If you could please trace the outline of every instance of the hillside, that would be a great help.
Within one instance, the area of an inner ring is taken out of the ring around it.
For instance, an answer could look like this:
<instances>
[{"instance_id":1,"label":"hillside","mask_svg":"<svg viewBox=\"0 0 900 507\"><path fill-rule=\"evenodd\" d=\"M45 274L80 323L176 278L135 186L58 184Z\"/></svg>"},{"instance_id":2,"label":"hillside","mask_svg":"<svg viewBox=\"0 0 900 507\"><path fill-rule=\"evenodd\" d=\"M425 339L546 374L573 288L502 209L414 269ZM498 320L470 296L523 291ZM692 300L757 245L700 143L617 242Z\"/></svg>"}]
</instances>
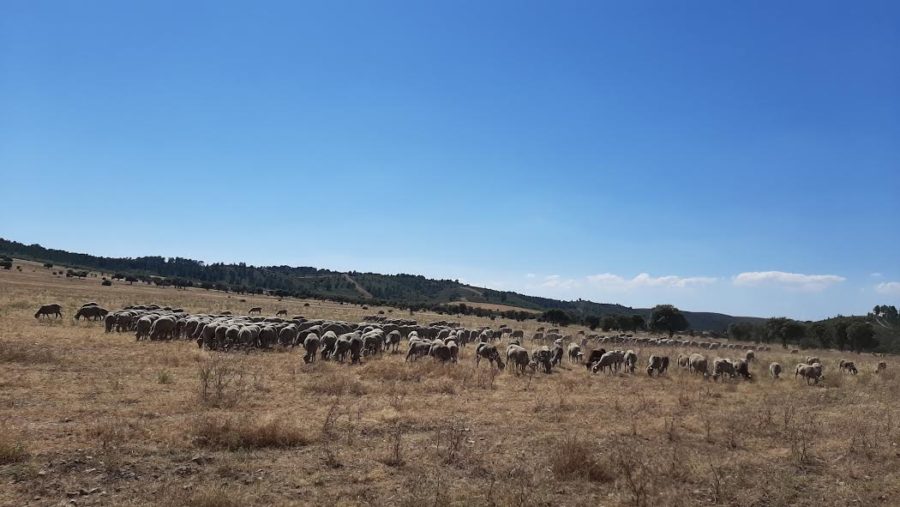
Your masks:
<instances>
[{"instance_id":1,"label":"hillside","mask_svg":"<svg viewBox=\"0 0 900 507\"><path fill-rule=\"evenodd\" d=\"M437 280L418 275L341 272L311 267L267 266L249 266L245 264L206 263L192 259L151 256L131 258L112 258L47 248L37 244L28 245L0 238L0 255L50 263L62 267L100 271L121 279L176 286L196 286L210 289L249 293L271 293L283 296L309 297L359 303L380 303L398 306L430 307L463 301L481 306L494 304L511 312L517 309L526 310L530 316L535 312L557 309L565 310L577 316L640 315L647 319L652 311L648 308L632 308L616 304L600 303L584 300L566 301L466 285L453 280ZM692 328L699 331L723 331L733 322L760 323L763 319L748 317L737 317L714 313L685 311L685 315Z\"/></svg>"}]
</instances>

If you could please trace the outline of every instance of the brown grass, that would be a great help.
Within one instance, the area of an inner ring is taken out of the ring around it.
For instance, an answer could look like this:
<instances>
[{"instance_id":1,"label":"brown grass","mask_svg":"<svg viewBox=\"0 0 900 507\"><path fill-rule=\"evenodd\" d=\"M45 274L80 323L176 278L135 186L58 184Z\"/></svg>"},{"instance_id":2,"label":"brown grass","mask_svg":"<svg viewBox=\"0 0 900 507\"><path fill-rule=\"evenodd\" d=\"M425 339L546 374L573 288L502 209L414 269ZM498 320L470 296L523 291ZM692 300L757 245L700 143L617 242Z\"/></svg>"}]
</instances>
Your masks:
<instances>
[{"instance_id":1,"label":"brown grass","mask_svg":"<svg viewBox=\"0 0 900 507\"><path fill-rule=\"evenodd\" d=\"M183 307L195 312L227 310L239 313L261 305L265 314L284 307L291 314L356 321L383 308L258 296L121 284L101 288L98 281L57 278L39 266L0 274L0 505L56 505L69 501L68 493L100 486L107 494L78 497L78 504L213 506L252 505L800 505L900 505L900 374L900 360L888 358L888 372L873 374L875 358L853 355L861 374L839 376L836 364L846 353L815 351L826 365L825 382L811 387L787 374L777 382L766 375L769 361L779 361L789 373L798 358L780 350L758 354L753 381L710 382L673 368L661 379L639 374L589 375L582 366L566 362L551 374L517 375L474 363L472 347L461 349L459 363L442 365L425 358L405 364L403 353L363 359L363 365L303 364L301 350L225 354L198 350L191 342L136 342L131 334L104 333L100 324L72 321L73 309L91 299L109 308L152 302ZM422 322L451 319L469 327L506 324L530 335L539 324L419 313L412 317ZM64 305L64 319L36 321L33 308L49 301ZM676 357L680 350L632 346L643 360L654 352ZM707 355L736 356L735 350Z\"/></svg>"},{"instance_id":2,"label":"brown grass","mask_svg":"<svg viewBox=\"0 0 900 507\"><path fill-rule=\"evenodd\" d=\"M259 419L248 416L237 417L208 415L200 417L195 423L192 434L195 444L201 447L230 450L230 451L272 448L288 448L308 445L313 441L304 429L282 419Z\"/></svg>"}]
</instances>

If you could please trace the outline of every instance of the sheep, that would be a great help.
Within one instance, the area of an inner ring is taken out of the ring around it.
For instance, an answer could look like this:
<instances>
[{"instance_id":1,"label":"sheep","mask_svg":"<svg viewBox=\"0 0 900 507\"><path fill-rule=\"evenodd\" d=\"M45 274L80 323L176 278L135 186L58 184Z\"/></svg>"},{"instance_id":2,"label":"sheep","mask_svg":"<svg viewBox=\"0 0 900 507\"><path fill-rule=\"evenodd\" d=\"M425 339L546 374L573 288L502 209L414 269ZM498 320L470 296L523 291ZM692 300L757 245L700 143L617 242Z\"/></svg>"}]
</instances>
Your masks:
<instances>
[{"instance_id":1,"label":"sheep","mask_svg":"<svg viewBox=\"0 0 900 507\"><path fill-rule=\"evenodd\" d=\"M299 333L297 327L293 325L289 325L284 327L278 331L278 339L279 343L283 346L295 346L297 343Z\"/></svg>"},{"instance_id":2,"label":"sheep","mask_svg":"<svg viewBox=\"0 0 900 507\"><path fill-rule=\"evenodd\" d=\"M351 358L351 364L361 364L361 357L364 346L364 341L362 337L357 333L351 333L350 344L349 350Z\"/></svg>"},{"instance_id":3,"label":"sheep","mask_svg":"<svg viewBox=\"0 0 900 507\"><path fill-rule=\"evenodd\" d=\"M708 374L708 365L707 358L701 354L693 353L689 358L689 371L692 373L701 373L705 378Z\"/></svg>"},{"instance_id":4,"label":"sheep","mask_svg":"<svg viewBox=\"0 0 900 507\"><path fill-rule=\"evenodd\" d=\"M475 361L476 359L476 367L482 358L487 359L492 364L496 363L497 367L502 370L504 368L504 364L501 359L499 353L494 345L483 342L479 342L476 348Z\"/></svg>"},{"instance_id":5,"label":"sheep","mask_svg":"<svg viewBox=\"0 0 900 507\"><path fill-rule=\"evenodd\" d=\"M79 309L74 316L75 320L79 320L83 317L87 320L96 320L101 319L106 317L109 312L106 310L95 305L91 305L89 306L85 306Z\"/></svg>"},{"instance_id":6,"label":"sheep","mask_svg":"<svg viewBox=\"0 0 900 507\"><path fill-rule=\"evenodd\" d=\"M273 346L277 341L278 333L275 327L269 326L264 326L260 331L257 340L257 346L261 348L269 348Z\"/></svg>"},{"instance_id":7,"label":"sheep","mask_svg":"<svg viewBox=\"0 0 900 507\"><path fill-rule=\"evenodd\" d=\"M352 334L344 334L336 338L334 349L331 353L331 358L343 363L347 354L350 350Z\"/></svg>"},{"instance_id":8,"label":"sheep","mask_svg":"<svg viewBox=\"0 0 900 507\"><path fill-rule=\"evenodd\" d=\"M595 361L591 366L591 372L594 373L607 369L608 373L612 373L614 365L619 361L617 351L610 351L603 354L598 361Z\"/></svg>"},{"instance_id":9,"label":"sheep","mask_svg":"<svg viewBox=\"0 0 900 507\"><path fill-rule=\"evenodd\" d=\"M434 359L444 363L451 360L451 352L449 348L443 341L439 340L433 341L429 351L429 355L434 358Z\"/></svg>"},{"instance_id":10,"label":"sheep","mask_svg":"<svg viewBox=\"0 0 900 507\"><path fill-rule=\"evenodd\" d=\"M690 356L689 356L685 354L679 354L677 358L677 364L680 368L687 369L689 368L690 364Z\"/></svg>"},{"instance_id":11,"label":"sheep","mask_svg":"<svg viewBox=\"0 0 900 507\"><path fill-rule=\"evenodd\" d=\"M451 362L455 363L458 362L459 346L455 340L447 340L445 343L446 347L449 349Z\"/></svg>"},{"instance_id":12,"label":"sheep","mask_svg":"<svg viewBox=\"0 0 900 507\"><path fill-rule=\"evenodd\" d=\"M303 341L303 345L306 352L303 358L304 362L308 364L315 362L318 349L321 343L319 337L314 333L309 333Z\"/></svg>"},{"instance_id":13,"label":"sheep","mask_svg":"<svg viewBox=\"0 0 900 507\"><path fill-rule=\"evenodd\" d=\"M136 340L140 340L149 336L151 328L153 321L150 316L144 316L139 318L136 324Z\"/></svg>"},{"instance_id":14,"label":"sheep","mask_svg":"<svg viewBox=\"0 0 900 507\"><path fill-rule=\"evenodd\" d=\"M278 310L275 315L278 317L282 316L287 317L287 310L281 309L282 310Z\"/></svg>"},{"instance_id":15,"label":"sheep","mask_svg":"<svg viewBox=\"0 0 900 507\"><path fill-rule=\"evenodd\" d=\"M578 344L570 343L567 349L567 354L570 361L575 362L580 361L583 356L581 348Z\"/></svg>"},{"instance_id":16,"label":"sheep","mask_svg":"<svg viewBox=\"0 0 900 507\"><path fill-rule=\"evenodd\" d=\"M62 309L61 305L57 304L49 304L45 305L42 305L37 311L33 317L38 318L45 316L49 317L53 315L58 318L62 318Z\"/></svg>"},{"instance_id":17,"label":"sheep","mask_svg":"<svg viewBox=\"0 0 900 507\"><path fill-rule=\"evenodd\" d=\"M552 358L552 354L548 346L542 346L532 351L532 358L535 363L542 366L544 370L544 373L548 374L551 373L552 363L551 365Z\"/></svg>"},{"instance_id":18,"label":"sheep","mask_svg":"<svg viewBox=\"0 0 900 507\"><path fill-rule=\"evenodd\" d=\"M518 345L510 345L507 349L507 362L511 365L513 365L517 373L525 373L525 370L530 361L528 351L524 348Z\"/></svg>"},{"instance_id":19,"label":"sheep","mask_svg":"<svg viewBox=\"0 0 900 507\"><path fill-rule=\"evenodd\" d=\"M811 365L818 363L821 364L821 362L818 357L814 356L807 356L805 360L805 363Z\"/></svg>"},{"instance_id":20,"label":"sheep","mask_svg":"<svg viewBox=\"0 0 900 507\"><path fill-rule=\"evenodd\" d=\"M657 376L661 375L666 372L669 364L669 356L663 356L651 355L648 362L647 373L651 377L656 370Z\"/></svg>"},{"instance_id":21,"label":"sheep","mask_svg":"<svg viewBox=\"0 0 900 507\"><path fill-rule=\"evenodd\" d=\"M396 330L392 330L386 335L385 340L385 350L390 349L392 353L396 353L401 341L401 335L400 331Z\"/></svg>"},{"instance_id":22,"label":"sheep","mask_svg":"<svg viewBox=\"0 0 900 507\"><path fill-rule=\"evenodd\" d=\"M590 353L587 360L585 361L585 365L586 369L591 370L594 363L600 360L607 351L602 348L601 349L593 350Z\"/></svg>"},{"instance_id":23,"label":"sheep","mask_svg":"<svg viewBox=\"0 0 900 507\"><path fill-rule=\"evenodd\" d=\"M730 361L734 365L735 373L743 377L747 380L752 380L752 375L749 371L749 363L746 361L741 359L740 359Z\"/></svg>"},{"instance_id":24,"label":"sheep","mask_svg":"<svg viewBox=\"0 0 900 507\"><path fill-rule=\"evenodd\" d=\"M736 376L735 365L727 359L719 358L715 358L713 362L713 374L712 376L713 380L718 380L722 376L727 375L732 378Z\"/></svg>"},{"instance_id":25,"label":"sheep","mask_svg":"<svg viewBox=\"0 0 900 507\"><path fill-rule=\"evenodd\" d=\"M551 350L551 363L553 366L557 366L561 364L563 357L563 350L562 346L560 342L555 342Z\"/></svg>"},{"instance_id":26,"label":"sheep","mask_svg":"<svg viewBox=\"0 0 900 507\"><path fill-rule=\"evenodd\" d=\"M420 357L428 355L432 345L430 341L423 340L416 338L409 341L408 349L405 360L407 362L411 359L416 360Z\"/></svg>"},{"instance_id":27,"label":"sheep","mask_svg":"<svg viewBox=\"0 0 900 507\"><path fill-rule=\"evenodd\" d=\"M624 354L623 358L625 366L625 371L633 374L638 360L637 354L632 350L627 350Z\"/></svg>"},{"instance_id":28,"label":"sheep","mask_svg":"<svg viewBox=\"0 0 900 507\"><path fill-rule=\"evenodd\" d=\"M262 308L260 307L253 307L249 309L248 314L249 315L257 314L261 314L262 312Z\"/></svg>"},{"instance_id":29,"label":"sheep","mask_svg":"<svg viewBox=\"0 0 900 507\"><path fill-rule=\"evenodd\" d=\"M808 386L810 380L813 380L816 385L819 381L823 379L821 364L817 363L814 364L798 363L795 369L795 378L802 377L806 379Z\"/></svg>"},{"instance_id":30,"label":"sheep","mask_svg":"<svg viewBox=\"0 0 900 507\"><path fill-rule=\"evenodd\" d=\"M854 362L841 359L839 362L839 371L849 373L855 375L859 372L857 369Z\"/></svg>"},{"instance_id":31,"label":"sheep","mask_svg":"<svg viewBox=\"0 0 900 507\"><path fill-rule=\"evenodd\" d=\"M320 355L321 359L326 360L331 357L336 348L337 340L337 334L333 331L327 331L320 336ZM310 333L316 333L312 329L317 328L314 326L306 330Z\"/></svg>"},{"instance_id":32,"label":"sheep","mask_svg":"<svg viewBox=\"0 0 900 507\"><path fill-rule=\"evenodd\" d=\"M887 367L887 365L886 361L879 361L876 366L875 371L876 374L880 374L882 372L886 371Z\"/></svg>"},{"instance_id":33,"label":"sheep","mask_svg":"<svg viewBox=\"0 0 900 507\"><path fill-rule=\"evenodd\" d=\"M774 379L779 379L782 372L782 366L776 362L772 362L769 366L769 371L771 375Z\"/></svg>"},{"instance_id":34,"label":"sheep","mask_svg":"<svg viewBox=\"0 0 900 507\"><path fill-rule=\"evenodd\" d=\"M748 364L749 363L756 359L755 358L755 354L753 350L748 350L745 354L745 360Z\"/></svg>"}]
</instances>

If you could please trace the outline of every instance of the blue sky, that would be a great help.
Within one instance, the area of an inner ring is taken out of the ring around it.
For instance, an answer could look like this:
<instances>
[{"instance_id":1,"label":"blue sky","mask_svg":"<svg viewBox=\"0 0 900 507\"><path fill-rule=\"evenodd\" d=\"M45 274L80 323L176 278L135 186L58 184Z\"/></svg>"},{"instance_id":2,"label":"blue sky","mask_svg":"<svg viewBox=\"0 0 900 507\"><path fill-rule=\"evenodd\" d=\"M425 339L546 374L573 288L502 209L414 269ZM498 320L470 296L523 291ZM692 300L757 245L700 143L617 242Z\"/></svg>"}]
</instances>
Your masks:
<instances>
[{"instance_id":1,"label":"blue sky","mask_svg":"<svg viewBox=\"0 0 900 507\"><path fill-rule=\"evenodd\" d=\"M810 318L865 312L878 303L900 304L900 6L895 2L522 2L144 2L5 2L0 13L0 237L111 256L174 255L217 261L302 265L392 273L408 272L564 299L583 298L642 307L669 301L684 308L750 315Z\"/></svg>"}]
</instances>

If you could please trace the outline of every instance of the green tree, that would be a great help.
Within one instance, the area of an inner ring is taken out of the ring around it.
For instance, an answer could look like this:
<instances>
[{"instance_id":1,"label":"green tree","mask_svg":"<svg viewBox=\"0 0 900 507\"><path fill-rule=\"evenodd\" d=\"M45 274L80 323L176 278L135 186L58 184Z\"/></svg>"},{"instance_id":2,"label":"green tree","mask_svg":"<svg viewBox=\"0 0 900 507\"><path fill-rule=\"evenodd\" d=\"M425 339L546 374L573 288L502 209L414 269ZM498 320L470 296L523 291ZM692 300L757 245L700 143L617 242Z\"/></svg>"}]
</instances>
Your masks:
<instances>
[{"instance_id":1,"label":"green tree","mask_svg":"<svg viewBox=\"0 0 900 507\"><path fill-rule=\"evenodd\" d=\"M672 305L658 305L652 309L649 325L649 329L660 332L667 332L670 337L676 332L686 330L689 326L688 321L678 308Z\"/></svg>"},{"instance_id":2,"label":"green tree","mask_svg":"<svg viewBox=\"0 0 900 507\"><path fill-rule=\"evenodd\" d=\"M632 329L637 330L641 330L646 327L646 323L644 317L640 315L636 314L631 316L632 322Z\"/></svg>"},{"instance_id":3,"label":"green tree","mask_svg":"<svg viewBox=\"0 0 900 507\"><path fill-rule=\"evenodd\" d=\"M566 326L572 322L572 316L568 313L560 309L552 309L544 312L539 320L556 324L560 326Z\"/></svg>"},{"instance_id":4,"label":"green tree","mask_svg":"<svg viewBox=\"0 0 900 507\"><path fill-rule=\"evenodd\" d=\"M854 322L847 327L847 335L850 347L853 351L858 352L865 350L870 350L876 348L879 343L875 336L875 332L871 324L867 322Z\"/></svg>"},{"instance_id":5,"label":"green tree","mask_svg":"<svg viewBox=\"0 0 900 507\"><path fill-rule=\"evenodd\" d=\"M591 331L596 330L600 326L601 322L600 317L593 315L585 317L584 321Z\"/></svg>"},{"instance_id":6,"label":"green tree","mask_svg":"<svg viewBox=\"0 0 900 507\"><path fill-rule=\"evenodd\" d=\"M774 340L780 341L783 347L787 348L789 343L797 343L805 336L806 328L800 323L784 317L770 319L765 323L766 331L769 341Z\"/></svg>"},{"instance_id":7,"label":"green tree","mask_svg":"<svg viewBox=\"0 0 900 507\"><path fill-rule=\"evenodd\" d=\"M832 338L830 330L826 325L820 322L810 324L808 335L816 341L818 346L826 349L832 347Z\"/></svg>"},{"instance_id":8,"label":"green tree","mask_svg":"<svg viewBox=\"0 0 900 507\"><path fill-rule=\"evenodd\" d=\"M849 341L848 332L849 323L843 319L836 322L833 329L834 330L833 335L836 346L842 351L846 349Z\"/></svg>"},{"instance_id":9,"label":"green tree","mask_svg":"<svg viewBox=\"0 0 900 507\"><path fill-rule=\"evenodd\" d=\"M605 332L615 329L617 326L617 321L616 316L608 315L603 318L602 323L602 330Z\"/></svg>"}]
</instances>

